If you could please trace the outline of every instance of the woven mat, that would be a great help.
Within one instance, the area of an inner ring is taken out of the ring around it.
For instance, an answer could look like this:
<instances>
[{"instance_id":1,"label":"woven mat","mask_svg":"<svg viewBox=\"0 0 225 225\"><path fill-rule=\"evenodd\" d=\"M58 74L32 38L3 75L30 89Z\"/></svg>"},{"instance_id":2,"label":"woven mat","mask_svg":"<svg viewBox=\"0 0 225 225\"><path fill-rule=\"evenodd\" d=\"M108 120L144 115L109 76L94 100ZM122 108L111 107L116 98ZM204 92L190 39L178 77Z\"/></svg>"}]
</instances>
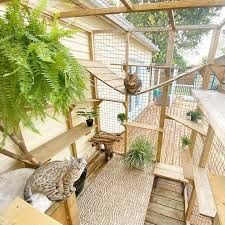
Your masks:
<instances>
[{"instance_id":1,"label":"woven mat","mask_svg":"<svg viewBox=\"0 0 225 225\"><path fill-rule=\"evenodd\" d=\"M152 166L150 166L144 170L130 169L125 166L121 156L115 155L112 160L109 161L91 185L78 200L78 203L80 211L81 224L84 225L143 225L153 184Z\"/></svg>"}]
</instances>

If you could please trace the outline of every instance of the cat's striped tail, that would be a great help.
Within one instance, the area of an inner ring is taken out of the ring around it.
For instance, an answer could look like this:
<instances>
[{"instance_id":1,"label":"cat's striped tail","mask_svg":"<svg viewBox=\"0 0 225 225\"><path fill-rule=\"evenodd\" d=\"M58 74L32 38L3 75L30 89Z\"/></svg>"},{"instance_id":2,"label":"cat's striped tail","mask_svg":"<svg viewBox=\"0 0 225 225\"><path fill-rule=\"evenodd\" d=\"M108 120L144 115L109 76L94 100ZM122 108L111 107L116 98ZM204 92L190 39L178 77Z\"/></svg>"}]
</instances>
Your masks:
<instances>
[{"instance_id":1,"label":"cat's striped tail","mask_svg":"<svg viewBox=\"0 0 225 225\"><path fill-rule=\"evenodd\" d=\"M25 186L24 191L24 200L30 204L32 204L32 193L30 184L30 180L29 178Z\"/></svg>"}]
</instances>

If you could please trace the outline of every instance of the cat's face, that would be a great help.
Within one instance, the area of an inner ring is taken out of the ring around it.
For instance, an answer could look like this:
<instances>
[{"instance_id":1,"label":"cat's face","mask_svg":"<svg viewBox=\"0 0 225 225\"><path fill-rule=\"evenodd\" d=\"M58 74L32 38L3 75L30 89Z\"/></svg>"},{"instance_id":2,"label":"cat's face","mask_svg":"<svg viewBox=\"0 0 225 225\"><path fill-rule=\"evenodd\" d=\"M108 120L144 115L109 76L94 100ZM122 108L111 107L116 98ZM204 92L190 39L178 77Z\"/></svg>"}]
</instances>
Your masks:
<instances>
[{"instance_id":1,"label":"cat's face","mask_svg":"<svg viewBox=\"0 0 225 225\"><path fill-rule=\"evenodd\" d=\"M73 169L75 169L80 170L85 168L87 164L87 161L83 158L77 158L71 157L70 161L71 159L71 165Z\"/></svg>"}]
</instances>

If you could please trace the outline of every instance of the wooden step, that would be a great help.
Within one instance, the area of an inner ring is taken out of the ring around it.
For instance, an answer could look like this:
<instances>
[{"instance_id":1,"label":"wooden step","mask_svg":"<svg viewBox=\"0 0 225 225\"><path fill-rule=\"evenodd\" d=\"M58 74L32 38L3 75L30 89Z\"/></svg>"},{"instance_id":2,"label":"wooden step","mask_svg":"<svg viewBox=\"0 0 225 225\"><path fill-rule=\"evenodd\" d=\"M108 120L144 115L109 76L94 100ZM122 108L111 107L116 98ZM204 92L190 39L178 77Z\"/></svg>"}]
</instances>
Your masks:
<instances>
[{"instance_id":1,"label":"wooden step","mask_svg":"<svg viewBox=\"0 0 225 225\"><path fill-rule=\"evenodd\" d=\"M184 203L180 201L175 201L177 200L172 199L152 193L150 199L150 201L161 205L169 207L173 209L179 210L183 212L184 210Z\"/></svg>"},{"instance_id":2,"label":"wooden step","mask_svg":"<svg viewBox=\"0 0 225 225\"><path fill-rule=\"evenodd\" d=\"M184 178L183 172L183 168L175 166L162 163L156 163L154 171L154 175L158 177L160 177L167 178L172 180L177 181L184 183L188 183L188 180Z\"/></svg>"},{"instance_id":3,"label":"wooden step","mask_svg":"<svg viewBox=\"0 0 225 225\"><path fill-rule=\"evenodd\" d=\"M213 196L209 182L208 178L207 171L205 168L195 167L193 168L194 176L194 181L196 192L198 202L198 206L200 215L201 215L209 217L214 218L216 214L216 208Z\"/></svg>"},{"instance_id":4,"label":"wooden step","mask_svg":"<svg viewBox=\"0 0 225 225\"><path fill-rule=\"evenodd\" d=\"M145 219L146 221L147 222L158 225L184 225L186 224L182 221L181 221L174 219L171 218L154 212L149 211L147 214Z\"/></svg>"},{"instance_id":5,"label":"wooden step","mask_svg":"<svg viewBox=\"0 0 225 225\"><path fill-rule=\"evenodd\" d=\"M153 194L165 197L169 199L178 201L183 203L184 201L183 196L179 193L175 193L177 192L170 191L157 187L155 190L155 187L152 191L152 195Z\"/></svg>"}]
</instances>

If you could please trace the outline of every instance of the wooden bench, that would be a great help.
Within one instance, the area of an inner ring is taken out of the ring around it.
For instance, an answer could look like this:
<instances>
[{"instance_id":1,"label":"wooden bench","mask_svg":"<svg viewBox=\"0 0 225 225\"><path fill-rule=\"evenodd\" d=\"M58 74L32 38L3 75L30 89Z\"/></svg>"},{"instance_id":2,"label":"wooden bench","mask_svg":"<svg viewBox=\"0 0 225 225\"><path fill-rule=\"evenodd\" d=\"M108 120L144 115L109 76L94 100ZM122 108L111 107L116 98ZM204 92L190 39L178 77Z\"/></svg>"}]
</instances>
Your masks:
<instances>
[{"instance_id":1,"label":"wooden bench","mask_svg":"<svg viewBox=\"0 0 225 225\"><path fill-rule=\"evenodd\" d=\"M194 182L196 193L198 203L199 213L199 214L207 217L214 218L216 214L216 208L212 192L209 181L207 171L205 168L197 167L193 167Z\"/></svg>"},{"instance_id":2,"label":"wooden bench","mask_svg":"<svg viewBox=\"0 0 225 225\"><path fill-rule=\"evenodd\" d=\"M160 177L165 178L180 182L184 184L190 182L186 179L185 178L183 172L183 168L181 167L170 165L162 163L156 163L154 171L154 175L157 177L155 178Z\"/></svg>"}]
</instances>

